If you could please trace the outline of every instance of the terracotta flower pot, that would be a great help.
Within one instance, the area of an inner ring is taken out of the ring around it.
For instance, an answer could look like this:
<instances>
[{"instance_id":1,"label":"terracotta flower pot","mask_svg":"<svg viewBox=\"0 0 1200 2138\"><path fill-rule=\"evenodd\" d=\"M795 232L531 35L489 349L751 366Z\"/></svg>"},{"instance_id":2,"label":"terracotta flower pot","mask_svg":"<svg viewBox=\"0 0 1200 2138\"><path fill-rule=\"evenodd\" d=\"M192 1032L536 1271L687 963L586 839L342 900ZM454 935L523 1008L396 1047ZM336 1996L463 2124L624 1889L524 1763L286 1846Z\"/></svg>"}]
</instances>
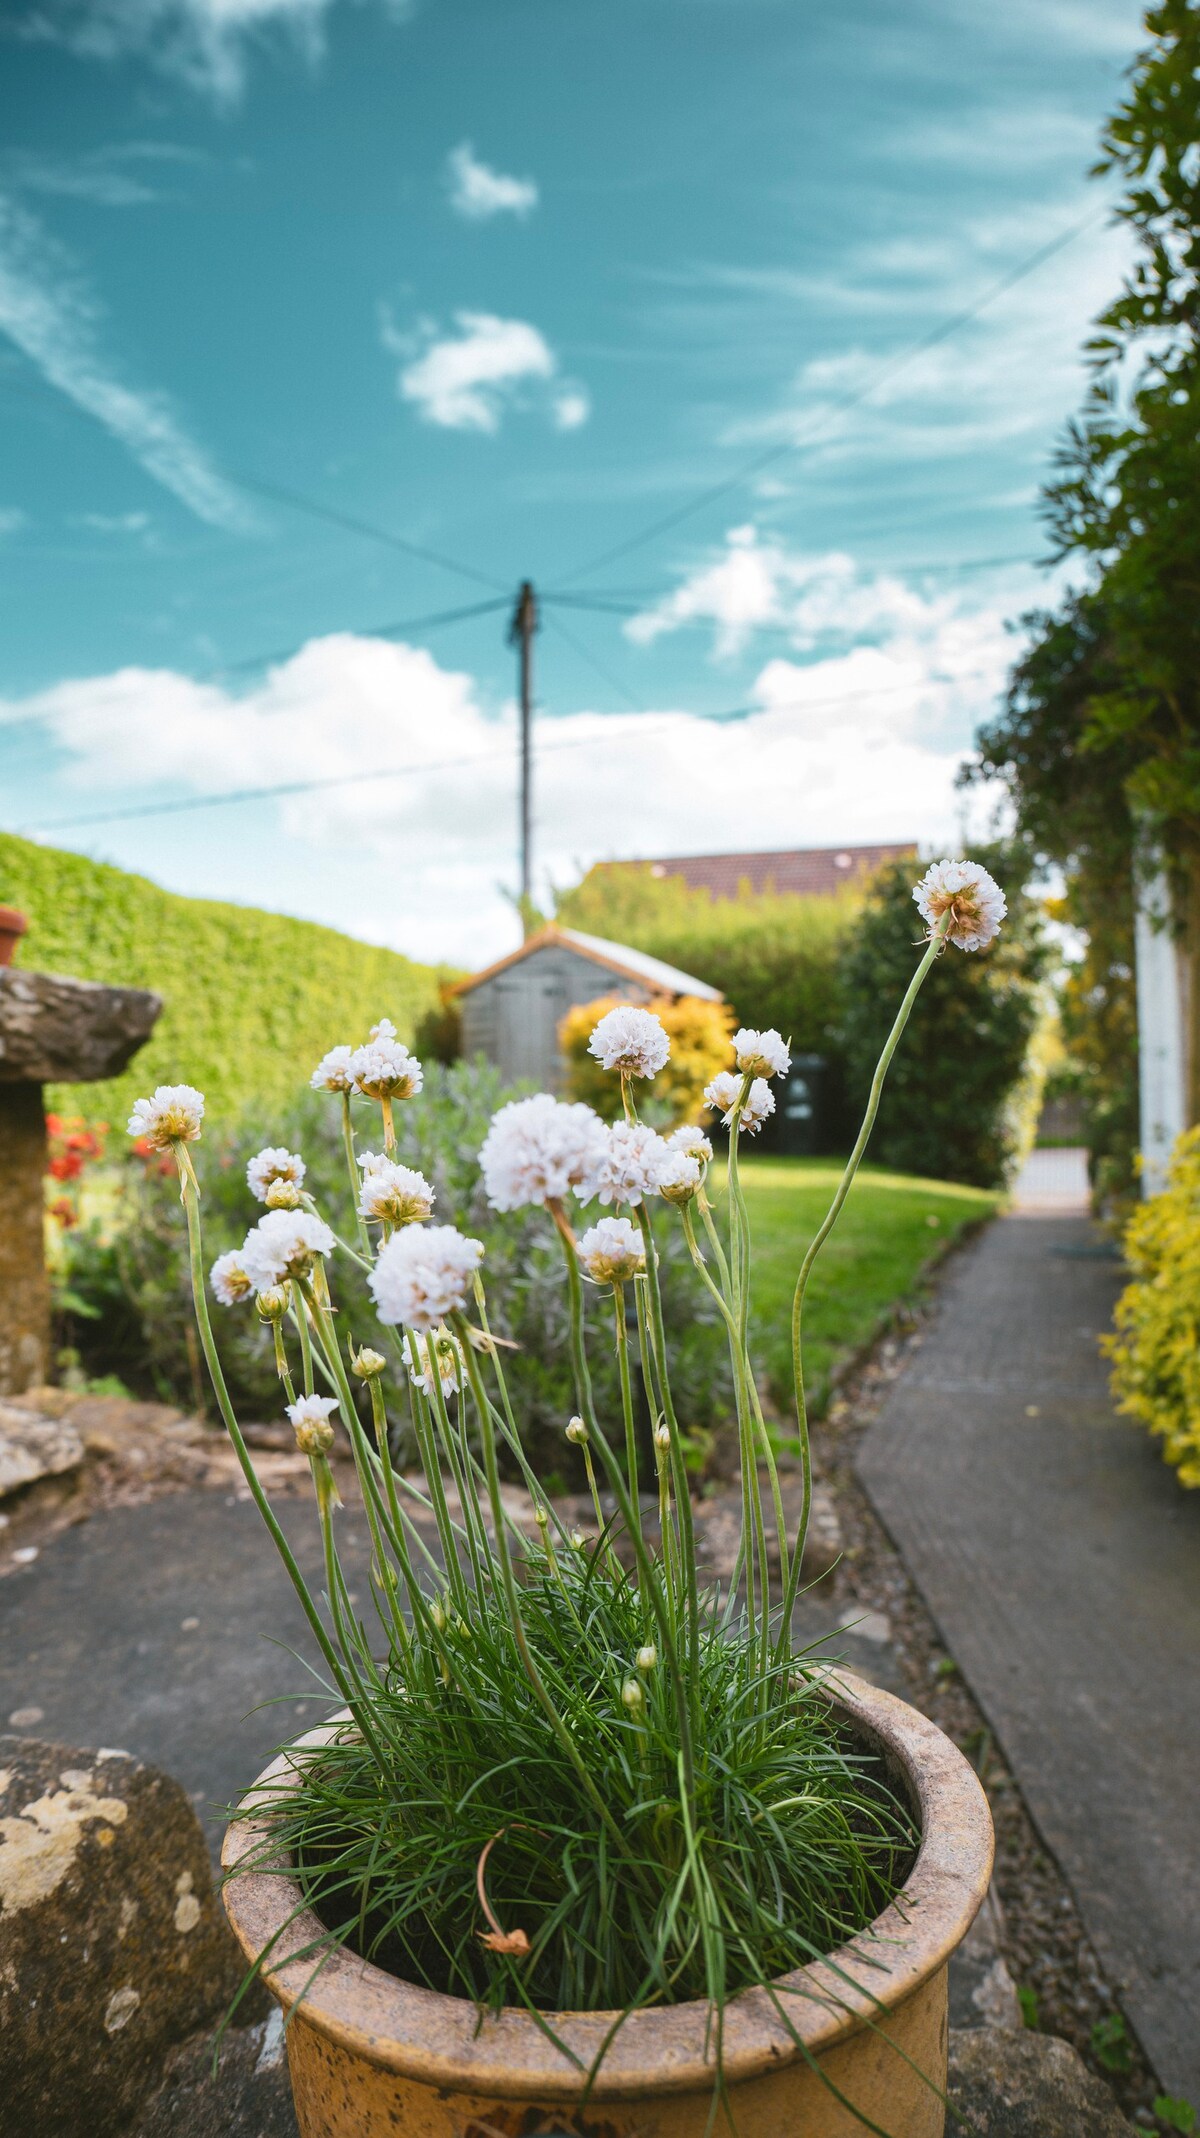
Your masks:
<instances>
[{"instance_id":1,"label":"terracotta flower pot","mask_svg":"<svg viewBox=\"0 0 1200 2138\"><path fill-rule=\"evenodd\" d=\"M283 1866L279 1872L245 1871L224 1885L224 1906L249 1961L275 1940L261 1977L289 2015L286 2040L301 2138L536 2138L703 2138L712 2106L713 2064L705 2049L707 2007L702 2002L638 2011L618 2031L584 2109L581 2074L525 2013L511 2008L480 2023L476 2004L407 1983L341 1949L315 1971L310 1947L321 1928ZM889 1694L842 1673L837 1702L909 1796L922 1836L902 1903L890 1906L866 1933L833 1956L780 1979L781 2001L812 2059L843 2096L895 2138L941 2138L947 2054L947 1964L985 1897L991 1872L994 1839L986 1799L972 1768L935 1724ZM799 2050L765 1992L750 1990L730 2000L725 2019L725 2065L739 2138L860 2138L863 2128ZM587 2070L614 2014L553 2014L553 2026ZM270 1823L244 1818L226 1831L222 1861L231 1873L260 1842ZM296 1785L286 1753L267 1768L244 1804L252 1806L259 1790ZM298 1741L312 1745L331 1733L331 1725Z\"/></svg>"},{"instance_id":2,"label":"terracotta flower pot","mask_svg":"<svg viewBox=\"0 0 1200 2138\"><path fill-rule=\"evenodd\" d=\"M18 942L28 929L28 921L25 914L10 906L0 905L0 967L7 967L13 963Z\"/></svg>"}]
</instances>

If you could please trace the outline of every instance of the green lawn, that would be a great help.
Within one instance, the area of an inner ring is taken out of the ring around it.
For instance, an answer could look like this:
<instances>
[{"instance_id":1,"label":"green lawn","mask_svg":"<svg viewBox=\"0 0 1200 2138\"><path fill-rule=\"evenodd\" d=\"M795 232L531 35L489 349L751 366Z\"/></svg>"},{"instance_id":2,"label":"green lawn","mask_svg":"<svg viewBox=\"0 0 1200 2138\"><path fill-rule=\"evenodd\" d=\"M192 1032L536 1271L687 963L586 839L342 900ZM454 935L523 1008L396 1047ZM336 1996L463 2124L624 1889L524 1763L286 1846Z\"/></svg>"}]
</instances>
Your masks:
<instances>
[{"instance_id":1,"label":"green lawn","mask_svg":"<svg viewBox=\"0 0 1200 2138\"><path fill-rule=\"evenodd\" d=\"M805 1375L812 1409L825 1407L832 1370L874 1335L900 1301L915 1293L929 1264L965 1226L994 1212L1001 1198L985 1191L862 1167L839 1220L816 1263L807 1291L805 1310ZM778 1157L744 1158L742 1172L752 1231L752 1294L756 1355L782 1405L791 1402L790 1317L793 1291L800 1260L832 1197L842 1170L836 1161ZM715 1167L713 1188L722 1186Z\"/></svg>"}]
</instances>

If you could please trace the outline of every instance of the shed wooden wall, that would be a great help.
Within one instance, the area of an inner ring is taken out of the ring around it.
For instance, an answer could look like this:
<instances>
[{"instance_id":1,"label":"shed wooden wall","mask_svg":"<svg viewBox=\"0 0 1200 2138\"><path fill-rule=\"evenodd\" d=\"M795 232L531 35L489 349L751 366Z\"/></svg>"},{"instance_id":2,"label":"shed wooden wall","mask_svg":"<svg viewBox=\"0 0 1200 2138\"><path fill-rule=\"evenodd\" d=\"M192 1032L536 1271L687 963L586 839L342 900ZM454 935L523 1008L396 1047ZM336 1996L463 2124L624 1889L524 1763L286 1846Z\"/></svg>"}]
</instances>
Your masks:
<instances>
[{"instance_id":1,"label":"shed wooden wall","mask_svg":"<svg viewBox=\"0 0 1200 2138\"><path fill-rule=\"evenodd\" d=\"M559 1092L565 1079L557 1038L558 1024L569 1008L610 994L638 1004L653 1000L651 989L624 975L611 972L562 943L543 945L462 995L463 1051L467 1059L481 1053L498 1067L506 1080L532 1079L540 1089Z\"/></svg>"}]
</instances>

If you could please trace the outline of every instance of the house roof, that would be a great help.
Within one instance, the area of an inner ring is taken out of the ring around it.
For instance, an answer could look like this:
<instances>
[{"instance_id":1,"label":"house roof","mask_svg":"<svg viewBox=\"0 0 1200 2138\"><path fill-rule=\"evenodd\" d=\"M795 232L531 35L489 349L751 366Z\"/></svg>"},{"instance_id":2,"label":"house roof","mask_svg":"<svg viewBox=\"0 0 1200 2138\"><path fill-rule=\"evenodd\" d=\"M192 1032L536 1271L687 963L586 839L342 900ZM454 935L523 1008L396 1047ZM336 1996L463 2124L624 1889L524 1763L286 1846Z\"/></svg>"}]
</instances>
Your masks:
<instances>
[{"instance_id":1,"label":"house roof","mask_svg":"<svg viewBox=\"0 0 1200 2138\"><path fill-rule=\"evenodd\" d=\"M704 888L716 896L733 898L745 882L756 892L768 890L809 895L830 895L891 861L911 858L917 853L916 841L894 844L644 858L630 863L606 865L649 867L654 876L678 876L695 888Z\"/></svg>"},{"instance_id":2,"label":"house roof","mask_svg":"<svg viewBox=\"0 0 1200 2138\"><path fill-rule=\"evenodd\" d=\"M539 951L561 943L615 976L636 980L659 994L688 995L715 1001L722 1000L720 990L671 965L634 948L550 923L528 938L517 950L459 983L453 992L463 994Z\"/></svg>"}]
</instances>

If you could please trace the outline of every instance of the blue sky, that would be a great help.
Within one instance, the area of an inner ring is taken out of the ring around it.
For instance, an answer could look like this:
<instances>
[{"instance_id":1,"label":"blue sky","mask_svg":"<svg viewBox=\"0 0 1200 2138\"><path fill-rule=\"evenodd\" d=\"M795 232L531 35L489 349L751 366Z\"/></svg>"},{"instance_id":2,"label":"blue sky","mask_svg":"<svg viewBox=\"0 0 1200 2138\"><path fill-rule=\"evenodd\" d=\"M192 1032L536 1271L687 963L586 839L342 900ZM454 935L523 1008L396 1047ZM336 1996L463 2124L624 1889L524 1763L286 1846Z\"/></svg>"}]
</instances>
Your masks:
<instances>
[{"instance_id":1,"label":"blue sky","mask_svg":"<svg viewBox=\"0 0 1200 2138\"><path fill-rule=\"evenodd\" d=\"M1140 33L1132 0L846 0L837 10L779 0L8 0L0 35L0 560L7 597L0 669L1 820L193 890L304 914L420 954L477 963L511 940L516 828L512 667L502 610L380 638L374 628L500 599L526 574L553 594L539 645L538 881L563 883L597 856L911 837L954 846L964 834L953 775L1013 653L1006 623L1047 593L1035 499L1055 439L1081 395L1080 343L1125 257L1086 167ZM268 800L86 824L68 820L286 782L347 782ZM357 532L320 512L363 522L461 570ZM916 343L993 292L975 316L923 350ZM1035 252L1074 232L1041 266L1000 288Z\"/></svg>"}]
</instances>

